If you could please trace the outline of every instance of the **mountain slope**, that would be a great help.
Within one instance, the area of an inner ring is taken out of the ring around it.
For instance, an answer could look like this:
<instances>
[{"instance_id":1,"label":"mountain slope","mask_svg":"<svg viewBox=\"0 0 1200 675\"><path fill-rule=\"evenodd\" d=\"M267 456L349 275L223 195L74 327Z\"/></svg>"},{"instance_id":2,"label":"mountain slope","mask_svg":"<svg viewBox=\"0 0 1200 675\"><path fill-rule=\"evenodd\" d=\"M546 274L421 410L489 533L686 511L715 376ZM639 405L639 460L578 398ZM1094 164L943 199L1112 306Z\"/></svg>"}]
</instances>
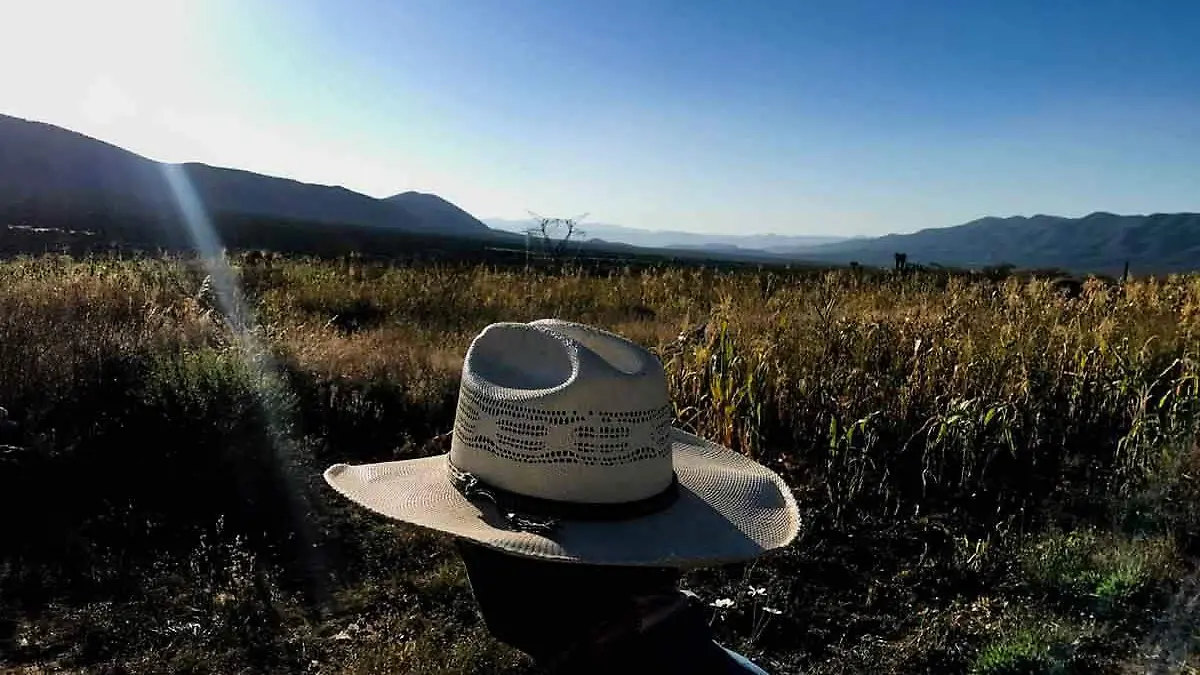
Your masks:
<instances>
[{"instance_id":1,"label":"mountain slope","mask_svg":"<svg viewBox=\"0 0 1200 675\"><path fill-rule=\"evenodd\" d=\"M384 202L400 207L413 216L425 227L432 230L449 231L465 233L472 232L483 234L490 232L490 228L463 209L436 195L412 191L408 191L385 199Z\"/></svg>"},{"instance_id":2,"label":"mountain slope","mask_svg":"<svg viewBox=\"0 0 1200 675\"><path fill-rule=\"evenodd\" d=\"M198 194L211 211L222 213L263 216L290 219L299 219L329 224L350 224L416 230L426 229L420 221L402 208L344 188L311 184L234 169L213 167L205 164L190 163L182 165Z\"/></svg>"},{"instance_id":3,"label":"mountain slope","mask_svg":"<svg viewBox=\"0 0 1200 675\"><path fill-rule=\"evenodd\" d=\"M0 115L0 220L13 223L109 225L152 235L152 240L178 240L179 227L177 209L162 164L91 137L47 124ZM311 184L239 170L190 163L180 165L212 218L253 216L334 225L351 225L443 234L480 234L488 231L477 222L465 222L454 206L444 202L441 211L425 208L419 217L409 212L403 204L377 199L339 187Z\"/></svg>"},{"instance_id":4,"label":"mountain slope","mask_svg":"<svg viewBox=\"0 0 1200 675\"><path fill-rule=\"evenodd\" d=\"M1079 272L1119 273L1127 260L1135 271L1160 273L1188 271L1200 268L1200 213L1126 215L1098 212L1081 218L1037 215L1031 217L983 218L953 227L927 229L915 233L852 241L795 250L794 255L816 260L883 265L892 264L895 252L905 253L911 262L973 267L1010 263L1022 267L1056 267Z\"/></svg>"},{"instance_id":5,"label":"mountain slope","mask_svg":"<svg viewBox=\"0 0 1200 675\"><path fill-rule=\"evenodd\" d=\"M50 125L0 115L0 216L13 222L35 218L55 220L82 216L101 219L125 216L152 219L168 216L170 203L162 172L154 162L112 145Z\"/></svg>"}]
</instances>

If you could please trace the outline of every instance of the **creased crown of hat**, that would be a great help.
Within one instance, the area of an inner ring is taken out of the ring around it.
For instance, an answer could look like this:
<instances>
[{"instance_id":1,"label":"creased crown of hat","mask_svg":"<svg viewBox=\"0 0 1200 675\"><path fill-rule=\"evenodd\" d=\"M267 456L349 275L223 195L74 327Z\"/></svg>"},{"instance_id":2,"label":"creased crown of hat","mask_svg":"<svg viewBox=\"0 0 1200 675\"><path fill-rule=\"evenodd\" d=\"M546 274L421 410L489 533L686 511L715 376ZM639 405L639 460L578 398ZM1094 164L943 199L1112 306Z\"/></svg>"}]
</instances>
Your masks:
<instances>
[{"instance_id":1,"label":"creased crown of hat","mask_svg":"<svg viewBox=\"0 0 1200 675\"><path fill-rule=\"evenodd\" d=\"M465 358L450 452L431 458L354 466L338 464L325 471L326 481L346 497L386 516L460 536L519 555L600 564L689 566L751 558L789 543L798 531L798 514L792 493L772 471L735 452L671 427L674 414L661 361L648 350L620 336L586 325L556 320L488 325L473 341Z\"/></svg>"}]
</instances>

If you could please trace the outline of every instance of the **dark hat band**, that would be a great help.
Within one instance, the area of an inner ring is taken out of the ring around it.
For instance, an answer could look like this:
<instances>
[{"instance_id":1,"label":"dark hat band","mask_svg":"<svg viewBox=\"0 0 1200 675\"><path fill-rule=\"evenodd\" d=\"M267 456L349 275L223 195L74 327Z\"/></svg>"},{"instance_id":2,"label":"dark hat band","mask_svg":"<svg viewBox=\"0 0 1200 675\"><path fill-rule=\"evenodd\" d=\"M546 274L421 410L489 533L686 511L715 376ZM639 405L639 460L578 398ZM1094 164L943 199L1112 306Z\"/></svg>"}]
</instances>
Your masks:
<instances>
[{"instance_id":1,"label":"dark hat band","mask_svg":"<svg viewBox=\"0 0 1200 675\"><path fill-rule=\"evenodd\" d=\"M611 503L573 502L535 497L509 491L484 482L473 474L463 471L447 459L447 464L452 484L466 498L476 502L483 500L491 503L505 520L509 529L547 535L555 531L561 520L598 521L617 521L640 517L663 511L677 500L679 493L678 477L674 472L667 488L647 498L632 501Z\"/></svg>"}]
</instances>

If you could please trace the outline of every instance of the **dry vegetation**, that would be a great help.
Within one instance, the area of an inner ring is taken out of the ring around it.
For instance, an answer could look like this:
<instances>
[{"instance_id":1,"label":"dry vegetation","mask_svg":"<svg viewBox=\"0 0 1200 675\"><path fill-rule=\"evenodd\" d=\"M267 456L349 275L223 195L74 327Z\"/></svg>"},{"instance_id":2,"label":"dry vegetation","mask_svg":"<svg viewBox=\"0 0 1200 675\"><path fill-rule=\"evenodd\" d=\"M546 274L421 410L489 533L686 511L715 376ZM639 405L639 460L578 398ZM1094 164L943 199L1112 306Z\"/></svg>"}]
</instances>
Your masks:
<instances>
[{"instance_id":1,"label":"dry vegetation","mask_svg":"<svg viewBox=\"0 0 1200 675\"><path fill-rule=\"evenodd\" d=\"M1200 549L1200 460L1194 446L1200 399L1200 278L1134 281L1118 288L1093 281L1079 299L1065 299L1043 281L972 282L920 274L866 280L853 271L803 276L677 268L552 274L460 265L391 268L316 261L232 262L256 320L245 340L230 330L198 265L180 260L41 257L0 263L0 401L17 425L0 467L0 668L111 672L529 672L522 658L489 640L474 613L461 571L441 538L379 521L335 500L320 482L319 469L334 461L375 461L436 452L431 439L450 428L461 357L472 336L489 322L556 317L599 324L653 347L666 363L681 425L748 453L786 475L803 505L806 529L797 545L754 565L695 573L688 584L711 603L719 638L777 672L916 672L1043 673L1195 668L1200 606L1195 561Z\"/></svg>"}]
</instances>

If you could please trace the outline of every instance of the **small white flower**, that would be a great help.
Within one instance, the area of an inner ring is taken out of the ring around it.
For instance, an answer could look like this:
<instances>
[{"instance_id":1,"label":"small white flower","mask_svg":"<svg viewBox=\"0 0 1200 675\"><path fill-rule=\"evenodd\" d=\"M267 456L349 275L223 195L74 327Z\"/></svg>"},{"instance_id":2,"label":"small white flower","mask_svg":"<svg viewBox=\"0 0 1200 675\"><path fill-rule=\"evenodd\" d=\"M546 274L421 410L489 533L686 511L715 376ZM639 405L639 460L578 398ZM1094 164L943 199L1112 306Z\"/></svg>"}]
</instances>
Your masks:
<instances>
[{"instance_id":1,"label":"small white flower","mask_svg":"<svg viewBox=\"0 0 1200 675\"><path fill-rule=\"evenodd\" d=\"M763 611L773 615L780 615L782 614L781 610L776 609L771 607L762 607Z\"/></svg>"},{"instance_id":2,"label":"small white flower","mask_svg":"<svg viewBox=\"0 0 1200 675\"><path fill-rule=\"evenodd\" d=\"M746 593L752 597L756 597L765 595L767 591L765 587L749 587Z\"/></svg>"},{"instance_id":3,"label":"small white flower","mask_svg":"<svg viewBox=\"0 0 1200 675\"><path fill-rule=\"evenodd\" d=\"M711 606L720 609L728 608L733 606L734 604L733 600L726 598L721 598L711 603Z\"/></svg>"}]
</instances>

